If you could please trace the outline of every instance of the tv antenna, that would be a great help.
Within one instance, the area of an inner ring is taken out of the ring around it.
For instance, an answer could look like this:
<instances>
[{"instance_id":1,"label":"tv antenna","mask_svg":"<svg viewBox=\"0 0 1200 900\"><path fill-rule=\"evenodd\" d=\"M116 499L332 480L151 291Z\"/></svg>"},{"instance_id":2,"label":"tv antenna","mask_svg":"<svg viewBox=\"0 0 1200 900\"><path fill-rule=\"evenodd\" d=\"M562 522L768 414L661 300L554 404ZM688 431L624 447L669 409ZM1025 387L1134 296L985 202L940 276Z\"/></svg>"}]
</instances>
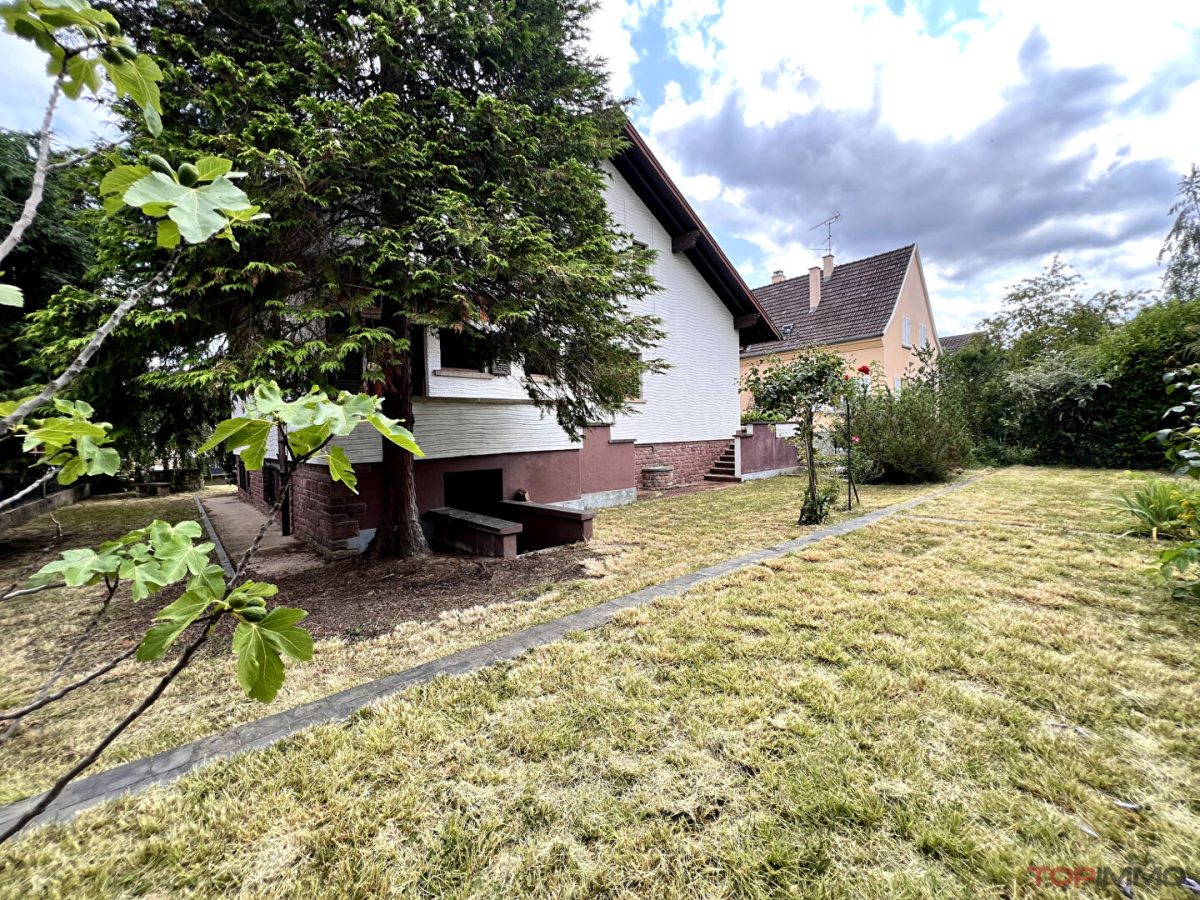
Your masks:
<instances>
[{"instance_id":1,"label":"tv antenna","mask_svg":"<svg viewBox=\"0 0 1200 900\"><path fill-rule=\"evenodd\" d=\"M815 230L825 226L827 233L827 237L826 246L812 249L824 249L827 255L832 255L832 226L841 219L841 213L835 209L831 216L816 225L812 226L809 230Z\"/></svg>"}]
</instances>

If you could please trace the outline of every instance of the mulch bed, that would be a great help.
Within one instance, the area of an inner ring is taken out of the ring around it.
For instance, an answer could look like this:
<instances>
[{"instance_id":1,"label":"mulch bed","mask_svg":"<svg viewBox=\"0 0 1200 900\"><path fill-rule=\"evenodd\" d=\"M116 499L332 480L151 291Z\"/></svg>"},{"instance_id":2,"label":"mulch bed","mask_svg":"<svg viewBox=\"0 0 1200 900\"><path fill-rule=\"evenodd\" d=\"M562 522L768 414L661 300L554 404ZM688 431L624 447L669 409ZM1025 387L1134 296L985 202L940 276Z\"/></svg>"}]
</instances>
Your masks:
<instances>
[{"instance_id":1,"label":"mulch bed","mask_svg":"<svg viewBox=\"0 0 1200 900\"><path fill-rule=\"evenodd\" d=\"M271 579L280 587L280 601L303 607L311 614L305 624L316 637L365 638L388 632L397 623L432 619L446 611L532 598L558 582L586 577L586 562L595 555L584 547L566 547L507 560L443 554L412 560L344 560L298 574Z\"/></svg>"},{"instance_id":2,"label":"mulch bed","mask_svg":"<svg viewBox=\"0 0 1200 900\"><path fill-rule=\"evenodd\" d=\"M447 611L533 598L560 582L587 577L586 563L596 555L582 545L538 552L507 560L437 553L427 557L403 560L344 560L289 575L273 575L266 579L279 586L278 604L303 608L310 613L305 625L315 638L367 639L385 633L403 622L430 620ZM179 584L144 602L134 604L123 590L89 643L99 655L110 653L113 646L131 646L145 633L157 611L183 593ZM18 571L27 576L27 566L42 565L70 546L88 545L90 535L68 532L47 556L40 553L54 538L53 528L25 528L0 545L0 568L9 569L0 589L5 590ZM81 590L71 607L78 615L88 616L104 593L100 585L90 591ZM80 659L86 660L94 654L85 650ZM215 641L213 645L228 648L225 641Z\"/></svg>"}]
</instances>

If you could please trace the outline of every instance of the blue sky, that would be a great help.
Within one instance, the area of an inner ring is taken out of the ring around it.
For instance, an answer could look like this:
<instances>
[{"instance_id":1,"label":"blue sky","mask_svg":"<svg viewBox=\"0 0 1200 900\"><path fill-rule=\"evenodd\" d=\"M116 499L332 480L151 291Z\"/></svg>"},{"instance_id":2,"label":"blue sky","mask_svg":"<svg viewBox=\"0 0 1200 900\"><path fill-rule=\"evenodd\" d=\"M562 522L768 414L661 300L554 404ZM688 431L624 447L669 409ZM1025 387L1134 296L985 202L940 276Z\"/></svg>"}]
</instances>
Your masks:
<instances>
[{"instance_id":1,"label":"blue sky","mask_svg":"<svg viewBox=\"0 0 1200 900\"><path fill-rule=\"evenodd\" d=\"M965 331L996 308L1007 286L1038 271L1058 251L1097 289L1156 288L1161 273L1156 259L1179 177L1200 153L1200 2L1143 0L1134 6L1071 0L877 0L865 3L795 0L603 0L592 21L591 52L606 59L615 95L635 98L634 121L752 286L766 282L774 268L800 275L817 259L823 233L809 229L838 209L833 249L845 261L917 241L921 248L941 334ZM32 129L40 120L47 84L39 54L25 43L0 34L7 75L0 83L0 125ZM63 142L80 143L107 131L94 105L65 103L57 125Z\"/></svg>"},{"instance_id":2,"label":"blue sky","mask_svg":"<svg viewBox=\"0 0 1200 900\"><path fill-rule=\"evenodd\" d=\"M1200 4L1151 0L1132 6L1068 0L955 0L807 3L794 0L604 0L594 19L590 49L607 60L613 91L637 99L634 120L752 286L764 282L776 267L797 276L815 262L822 237L809 228L839 210L833 246L840 259L854 259L916 241L921 246L941 334L966 330L995 309L1006 288L1061 253L1096 289L1157 288L1161 273L1156 260L1179 178L1200 153Z\"/></svg>"}]
</instances>

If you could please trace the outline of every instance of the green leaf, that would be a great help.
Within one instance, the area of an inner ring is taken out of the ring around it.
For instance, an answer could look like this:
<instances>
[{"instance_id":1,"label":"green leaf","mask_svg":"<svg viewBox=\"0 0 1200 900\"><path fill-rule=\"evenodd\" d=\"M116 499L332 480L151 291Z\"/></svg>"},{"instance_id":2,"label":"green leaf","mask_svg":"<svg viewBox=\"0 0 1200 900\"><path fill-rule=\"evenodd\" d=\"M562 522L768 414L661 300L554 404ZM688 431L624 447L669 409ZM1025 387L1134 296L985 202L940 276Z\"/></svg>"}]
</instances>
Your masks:
<instances>
[{"instance_id":1,"label":"green leaf","mask_svg":"<svg viewBox=\"0 0 1200 900\"><path fill-rule=\"evenodd\" d=\"M287 433L288 446L296 456L307 456L311 454L325 443L331 435L332 429L328 423L311 425Z\"/></svg>"},{"instance_id":2,"label":"green leaf","mask_svg":"<svg viewBox=\"0 0 1200 900\"><path fill-rule=\"evenodd\" d=\"M136 655L137 659L142 662L160 659L182 632L202 615L212 602L210 597L204 593L193 593L189 591L158 613L156 617L156 622L147 632L139 646Z\"/></svg>"},{"instance_id":3,"label":"green leaf","mask_svg":"<svg viewBox=\"0 0 1200 900\"><path fill-rule=\"evenodd\" d=\"M336 482L343 482L353 493L358 493L356 488L357 478L350 460L342 447L334 445L327 450L327 461L331 479Z\"/></svg>"},{"instance_id":4,"label":"green leaf","mask_svg":"<svg viewBox=\"0 0 1200 900\"><path fill-rule=\"evenodd\" d=\"M212 543L193 544L191 539L181 534L176 534L168 541L153 547L155 557L161 565L163 576L171 583L182 578L188 573L195 575L204 572L209 564L209 553L215 548Z\"/></svg>"},{"instance_id":5,"label":"green leaf","mask_svg":"<svg viewBox=\"0 0 1200 900\"><path fill-rule=\"evenodd\" d=\"M68 587L78 587L96 583L106 575L116 575L121 562L119 557L114 553L97 553L91 549L81 548L64 551L59 559L44 566L29 579L29 587L38 587L53 583L60 577Z\"/></svg>"},{"instance_id":6,"label":"green leaf","mask_svg":"<svg viewBox=\"0 0 1200 900\"><path fill-rule=\"evenodd\" d=\"M64 485L72 484L86 473L86 464L83 459L78 456L73 456L63 463L59 471L56 479L59 484Z\"/></svg>"},{"instance_id":7,"label":"green leaf","mask_svg":"<svg viewBox=\"0 0 1200 900\"><path fill-rule=\"evenodd\" d=\"M201 158L194 163L199 173L199 181L211 181L230 172L232 168L232 162L222 158L209 156Z\"/></svg>"},{"instance_id":8,"label":"green leaf","mask_svg":"<svg viewBox=\"0 0 1200 900\"><path fill-rule=\"evenodd\" d=\"M99 190L102 197L115 193L123 195L131 186L151 173L149 167L142 165L121 165L108 172L101 181Z\"/></svg>"},{"instance_id":9,"label":"green leaf","mask_svg":"<svg viewBox=\"0 0 1200 900\"><path fill-rule=\"evenodd\" d=\"M15 286L0 284L0 306L22 307L24 302L23 294L21 290Z\"/></svg>"},{"instance_id":10,"label":"green leaf","mask_svg":"<svg viewBox=\"0 0 1200 900\"><path fill-rule=\"evenodd\" d=\"M411 432L401 426L397 420L389 418L381 413L374 413L366 417L368 422L385 438L417 456L424 456Z\"/></svg>"},{"instance_id":11,"label":"green leaf","mask_svg":"<svg viewBox=\"0 0 1200 900\"><path fill-rule=\"evenodd\" d=\"M299 661L308 661L313 657L313 641L307 631L296 625L308 616L305 610L283 607L274 608L265 618L256 624L281 653Z\"/></svg>"},{"instance_id":12,"label":"green leaf","mask_svg":"<svg viewBox=\"0 0 1200 900\"><path fill-rule=\"evenodd\" d=\"M241 456L245 467L250 470L257 470L261 468L265 459L272 423L265 419L254 419L243 417L237 417L220 423L212 437L199 448L197 453L206 452L221 444L225 444L231 452L242 451Z\"/></svg>"},{"instance_id":13,"label":"green leaf","mask_svg":"<svg viewBox=\"0 0 1200 900\"><path fill-rule=\"evenodd\" d=\"M148 128L153 136L157 137L161 132L161 106L158 83L163 77L161 71L152 58L144 54L139 54L135 60L116 63L104 61L104 65L119 97L128 96L143 110Z\"/></svg>"},{"instance_id":14,"label":"green leaf","mask_svg":"<svg viewBox=\"0 0 1200 900\"><path fill-rule=\"evenodd\" d=\"M122 563L117 575L130 583L132 600L141 601L160 590L172 581L164 575L159 563L148 556L127 559Z\"/></svg>"},{"instance_id":15,"label":"green leaf","mask_svg":"<svg viewBox=\"0 0 1200 900\"><path fill-rule=\"evenodd\" d=\"M209 564L202 572L195 574L188 580L187 587L188 592L207 596L214 601L223 597L225 592L224 571L220 565Z\"/></svg>"},{"instance_id":16,"label":"green leaf","mask_svg":"<svg viewBox=\"0 0 1200 900\"><path fill-rule=\"evenodd\" d=\"M233 651L237 658L237 675L239 683L246 695L266 704L275 698L284 681L284 669L279 650L266 631L257 625L241 621L235 629L233 640Z\"/></svg>"},{"instance_id":17,"label":"green leaf","mask_svg":"<svg viewBox=\"0 0 1200 900\"><path fill-rule=\"evenodd\" d=\"M173 220L160 220L157 225L157 246L166 249L175 249L180 242L181 236L178 226Z\"/></svg>"},{"instance_id":18,"label":"green leaf","mask_svg":"<svg viewBox=\"0 0 1200 900\"><path fill-rule=\"evenodd\" d=\"M152 172L131 185L124 195L124 203L141 209L143 213L156 217L167 215L176 224L183 239L194 244L203 242L229 226L231 221L225 211L247 210L252 207L245 193L225 177L218 177L210 183L195 187L186 187L160 172Z\"/></svg>"}]
</instances>

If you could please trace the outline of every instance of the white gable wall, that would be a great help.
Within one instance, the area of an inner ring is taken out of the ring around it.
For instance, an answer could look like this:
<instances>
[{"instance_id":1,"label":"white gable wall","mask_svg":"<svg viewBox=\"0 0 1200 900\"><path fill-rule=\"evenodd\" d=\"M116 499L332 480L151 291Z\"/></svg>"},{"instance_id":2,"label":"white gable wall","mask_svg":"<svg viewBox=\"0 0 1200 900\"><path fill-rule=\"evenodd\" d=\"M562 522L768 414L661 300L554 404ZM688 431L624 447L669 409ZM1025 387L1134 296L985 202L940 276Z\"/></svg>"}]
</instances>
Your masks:
<instances>
[{"instance_id":1,"label":"white gable wall","mask_svg":"<svg viewBox=\"0 0 1200 900\"><path fill-rule=\"evenodd\" d=\"M615 169L608 166L611 181L606 197L615 222L659 254L651 270L663 290L631 306L635 313L659 316L666 334L660 346L648 355L666 360L672 366L665 373L644 376L642 401L633 405L634 413L617 416L612 429L612 439L633 439L642 445L730 439L740 422L739 379L739 336L733 325L733 316L684 254L673 254L671 237ZM520 366L514 363L512 376L443 374L437 330L426 331L428 397L414 399L415 436L428 458L577 449L550 414L543 414L526 398ZM382 458L381 440L372 428L361 427L348 438L338 440L354 463L376 462Z\"/></svg>"},{"instance_id":2,"label":"white gable wall","mask_svg":"<svg viewBox=\"0 0 1200 900\"><path fill-rule=\"evenodd\" d=\"M633 312L658 315L666 333L661 345L649 355L666 360L672 367L662 374L646 374L643 383L643 402L635 405L636 414L618 416L612 428L613 439L634 439L641 444L730 439L740 424L739 378L739 338L732 315L684 254L673 254L671 237L624 179L610 166L610 188L605 194L615 222L659 254L651 271L663 290L633 306Z\"/></svg>"}]
</instances>

